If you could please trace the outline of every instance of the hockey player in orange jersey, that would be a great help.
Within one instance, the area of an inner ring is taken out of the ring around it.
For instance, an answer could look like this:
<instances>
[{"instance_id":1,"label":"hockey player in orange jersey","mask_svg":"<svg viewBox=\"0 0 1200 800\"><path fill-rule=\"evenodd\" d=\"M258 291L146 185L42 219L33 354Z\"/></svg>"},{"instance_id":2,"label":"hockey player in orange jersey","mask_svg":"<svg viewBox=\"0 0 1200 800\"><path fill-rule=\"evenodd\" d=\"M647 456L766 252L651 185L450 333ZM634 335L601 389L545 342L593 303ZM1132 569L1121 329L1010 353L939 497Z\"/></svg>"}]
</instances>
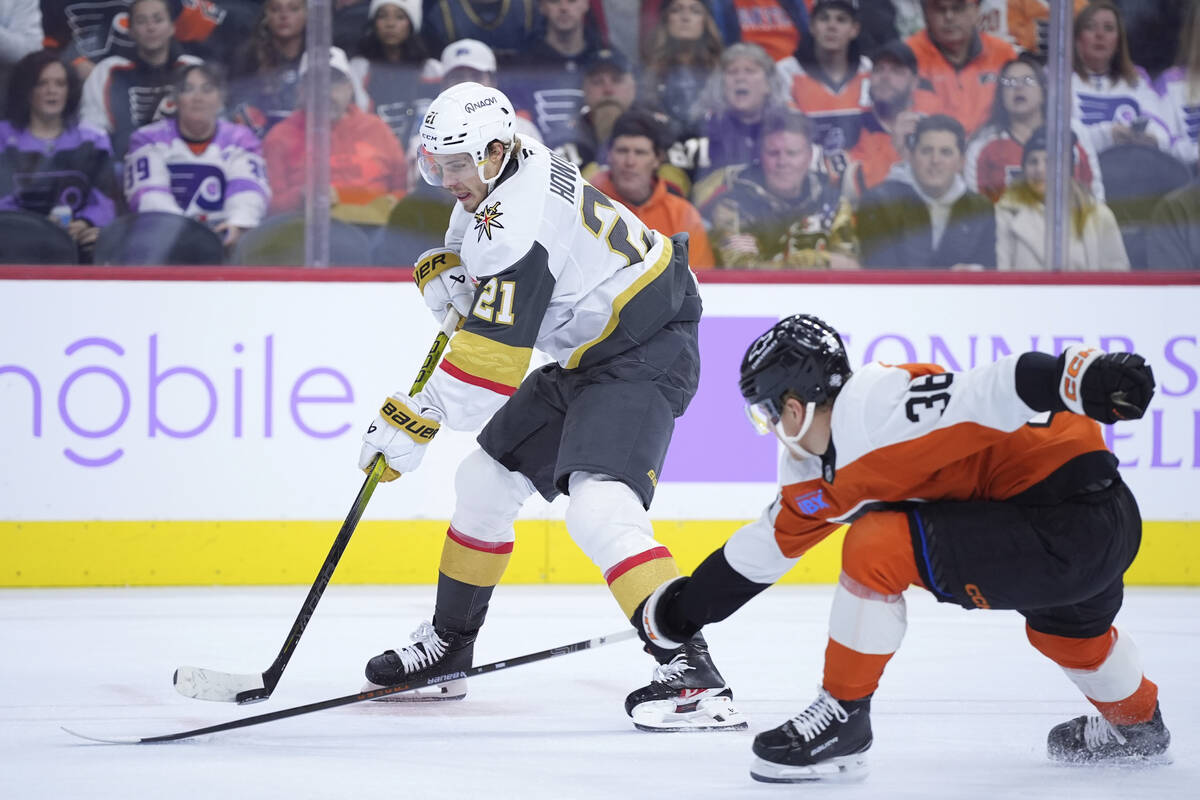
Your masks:
<instances>
[{"instance_id":1,"label":"hockey player in orange jersey","mask_svg":"<svg viewBox=\"0 0 1200 800\"><path fill-rule=\"evenodd\" d=\"M755 737L751 777L771 783L862 778L871 741L870 704L888 661L901 644L906 625L904 591L913 584L966 609L1015 609L1025 617L1027 638L1035 648L1059 665L1101 714L1059 724L1048 733L1048 756L1066 762L1164 761L1170 738L1159 709L1156 685L1143 675L1135 644L1112 625L1123 597L1122 575L1137 554L1142 526L1137 506L1096 423L1141 418L1154 392L1153 374L1140 356L1073 345L1058 357L1031 351L964 372L950 373L933 364L867 365L852 374L839 333L814 316L796 315L778 323L751 344L742 363L740 389L760 430L774 432L786 447L780 466L781 491L759 520L741 528L688 577L672 579L655 590L639 609L642 636L664 648L685 639L709 622L723 619L786 573L809 548L849 522L831 615L823 681L817 699L796 717Z\"/></svg>"}]
</instances>

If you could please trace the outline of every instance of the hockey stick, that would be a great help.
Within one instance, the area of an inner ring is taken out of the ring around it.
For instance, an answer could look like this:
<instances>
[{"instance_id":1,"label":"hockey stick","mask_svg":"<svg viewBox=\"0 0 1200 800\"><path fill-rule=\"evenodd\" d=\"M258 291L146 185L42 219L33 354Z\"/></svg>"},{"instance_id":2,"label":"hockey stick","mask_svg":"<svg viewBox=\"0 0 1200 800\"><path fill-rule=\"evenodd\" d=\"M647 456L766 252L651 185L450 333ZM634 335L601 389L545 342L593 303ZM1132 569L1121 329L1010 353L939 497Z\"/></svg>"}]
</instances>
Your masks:
<instances>
[{"instance_id":1,"label":"hockey stick","mask_svg":"<svg viewBox=\"0 0 1200 800\"><path fill-rule=\"evenodd\" d=\"M144 737L104 737L87 735L62 727L64 731L74 736L91 741L113 744L139 744L169 742L255 725L310 713L330 708L372 700L426 686L503 670L529 663L544 660L635 638L637 634L632 628L619 632L535 652L509 659L471 667L466 670L435 677L422 684L413 683L401 684L307 704L200 728L163 735Z\"/></svg>"},{"instance_id":2,"label":"hockey stick","mask_svg":"<svg viewBox=\"0 0 1200 800\"><path fill-rule=\"evenodd\" d=\"M262 673L238 674L181 665L175 672L173 679L176 690L182 695L197 699L244 704L263 701L270 697L298 644L383 473L386 463L381 453L376 459L353 504L274 662ZM451 309L429 351L409 392L410 396L417 394L429 379L461 317L455 310Z\"/></svg>"}]
</instances>

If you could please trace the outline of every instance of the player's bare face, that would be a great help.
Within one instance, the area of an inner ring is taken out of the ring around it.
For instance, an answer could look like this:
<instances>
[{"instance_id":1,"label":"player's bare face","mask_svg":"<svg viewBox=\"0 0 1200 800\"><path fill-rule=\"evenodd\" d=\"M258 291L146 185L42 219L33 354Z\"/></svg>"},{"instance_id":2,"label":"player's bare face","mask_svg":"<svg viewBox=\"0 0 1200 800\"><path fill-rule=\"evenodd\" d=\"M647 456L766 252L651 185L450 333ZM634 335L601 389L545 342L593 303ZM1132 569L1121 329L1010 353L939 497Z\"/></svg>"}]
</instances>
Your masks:
<instances>
[{"instance_id":1,"label":"player's bare face","mask_svg":"<svg viewBox=\"0 0 1200 800\"><path fill-rule=\"evenodd\" d=\"M923 133L912 151L911 160L914 176L922 191L932 198L940 198L950 189L963 166L964 160L957 138L952 132L946 131L934 130Z\"/></svg>"},{"instance_id":2,"label":"player's bare face","mask_svg":"<svg viewBox=\"0 0 1200 800\"><path fill-rule=\"evenodd\" d=\"M924 0L924 13L930 36L935 43L947 48L957 48L965 45L976 29L979 13L979 0Z\"/></svg>"},{"instance_id":3,"label":"player's bare face","mask_svg":"<svg viewBox=\"0 0 1200 800\"><path fill-rule=\"evenodd\" d=\"M1109 71L1119 43L1119 27L1117 19L1110 9L1102 9L1093 13L1081 30L1075 44L1081 60L1092 73L1104 73Z\"/></svg>"},{"instance_id":4,"label":"player's bare face","mask_svg":"<svg viewBox=\"0 0 1200 800\"><path fill-rule=\"evenodd\" d=\"M916 85L916 73L906 66L889 59L881 59L874 64L871 76L869 92L873 102L894 105L911 94Z\"/></svg>"},{"instance_id":5,"label":"player's bare face","mask_svg":"<svg viewBox=\"0 0 1200 800\"><path fill-rule=\"evenodd\" d=\"M703 37L706 10L701 0L675 0L666 8L667 32L672 39L687 41L697 41Z\"/></svg>"},{"instance_id":6,"label":"player's bare face","mask_svg":"<svg viewBox=\"0 0 1200 800\"><path fill-rule=\"evenodd\" d=\"M167 52L174 32L174 27L166 4L160 0L153 0L149 2L142 2L133 7L130 19L130 34L141 56L150 60Z\"/></svg>"},{"instance_id":7,"label":"player's bare face","mask_svg":"<svg viewBox=\"0 0 1200 800\"><path fill-rule=\"evenodd\" d=\"M762 111L770 89L769 77L757 63L748 58L734 58L723 70L723 86L725 99L731 110L741 114L750 114Z\"/></svg>"},{"instance_id":8,"label":"player's bare face","mask_svg":"<svg viewBox=\"0 0 1200 800\"><path fill-rule=\"evenodd\" d=\"M812 160L812 145L803 134L790 131L780 131L769 135L763 141L761 157L765 178L766 188L775 195L784 198L795 198L800 194Z\"/></svg>"},{"instance_id":9,"label":"player's bare face","mask_svg":"<svg viewBox=\"0 0 1200 800\"><path fill-rule=\"evenodd\" d=\"M1041 113L1044 101L1043 93L1033 68L1029 65L1017 61L1006 69L999 80L1002 101L1009 114L1018 117L1036 113Z\"/></svg>"},{"instance_id":10,"label":"player's bare face","mask_svg":"<svg viewBox=\"0 0 1200 800\"><path fill-rule=\"evenodd\" d=\"M589 8L589 0L541 0L539 7L549 27L560 33L570 33L582 27L584 18Z\"/></svg>"},{"instance_id":11,"label":"player's bare face","mask_svg":"<svg viewBox=\"0 0 1200 800\"><path fill-rule=\"evenodd\" d=\"M407 14L401 9L393 5L384 5L379 8L374 21L375 33L381 44L386 47L398 47L410 38L412 31L411 22Z\"/></svg>"},{"instance_id":12,"label":"player's bare face","mask_svg":"<svg viewBox=\"0 0 1200 800\"><path fill-rule=\"evenodd\" d=\"M286 41L298 38L303 34L307 19L307 8L304 0L268 0L265 9L265 24L272 37L278 41Z\"/></svg>"},{"instance_id":13,"label":"player's bare face","mask_svg":"<svg viewBox=\"0 0 1200 800\"><path fill-rule=\"evenodd\" d=\"M859 35L860 25L846 10L836 7L824 8L814 16L812 29L816 47L822 51L834 53L845 52L853 40Z\"/></svg>"},{"instance_id":14,"label":"player's bare face","mask_svg":"<svg viewBox=\"0 0 1200 800\"><path fill-rule=\"evenodd\" d=\"M426 169L435 180L440 180L441 186L452 194L468 212L474 212L487 195L487 186L480 177L476 164L469 154L437 155L425 154L424 158L428 159Z\"/></svg>"},{"instance_id":15,"label":"player's bare face","mask_svg":"<svg viewBox=\"0 0 1200 800\"><path fill-rule=\"evenodd\" d=\"M32 114L43 120L58 120L64 111L68 93L68 76L65 68L61 63L53 62L44 67L31 93L30 104Z\"/></svg>"}]
</instances>

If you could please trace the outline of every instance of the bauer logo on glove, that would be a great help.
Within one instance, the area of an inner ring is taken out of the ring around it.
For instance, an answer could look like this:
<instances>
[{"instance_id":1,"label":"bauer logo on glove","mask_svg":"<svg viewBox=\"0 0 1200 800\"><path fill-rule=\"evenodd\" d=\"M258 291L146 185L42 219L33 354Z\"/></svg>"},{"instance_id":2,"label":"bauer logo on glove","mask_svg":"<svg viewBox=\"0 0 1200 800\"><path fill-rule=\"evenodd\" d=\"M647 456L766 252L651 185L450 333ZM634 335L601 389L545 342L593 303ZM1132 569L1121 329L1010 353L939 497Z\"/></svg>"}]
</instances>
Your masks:
<instances>
[{"instance_id":1,"label":"bauer logo on glove","mask_svg":"<svg viewBox=\"0 0 1200 800\"><path fill-rule=\"evenodd\" d=\"M398 407L390 397L381 408L381 414L389 423L402 430L415 440L432 440L441 427L437 422L417 415L406 408Z\"/></svg>"}]
</instances>

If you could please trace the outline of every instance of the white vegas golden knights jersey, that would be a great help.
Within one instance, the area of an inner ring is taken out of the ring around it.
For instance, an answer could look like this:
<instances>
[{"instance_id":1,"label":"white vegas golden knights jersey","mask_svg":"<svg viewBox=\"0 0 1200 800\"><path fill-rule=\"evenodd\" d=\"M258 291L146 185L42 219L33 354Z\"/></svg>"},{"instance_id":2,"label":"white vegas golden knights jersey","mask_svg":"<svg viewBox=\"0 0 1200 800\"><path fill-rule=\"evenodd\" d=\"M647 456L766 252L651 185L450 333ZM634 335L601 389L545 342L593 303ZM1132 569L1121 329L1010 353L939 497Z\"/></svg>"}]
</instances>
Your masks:
<instances>
[{"instance_id":1,"label":"white vegas golden knights jersey","mask_svg":"<svg viewBox=\"0 0 1200 800\"><path fill-rule=\"evenodd\" d=\"M694 279L685 259L674 258L677 247L670 238L645 226L631 211L585 182L575 166L537 142L527 142L513 158L474 215L455 205L446 239L447 246L460 250L463 263L477 285L472 311L451 341L446 356L417 401L424 407L441 411L444 423L456 429L472 429L486 421L515 390L525 376L535 346L568 370L590 366L640 343L680 314L687 294L696 308L690 319L700 318Z\"/></svg>"}]
</instances>

